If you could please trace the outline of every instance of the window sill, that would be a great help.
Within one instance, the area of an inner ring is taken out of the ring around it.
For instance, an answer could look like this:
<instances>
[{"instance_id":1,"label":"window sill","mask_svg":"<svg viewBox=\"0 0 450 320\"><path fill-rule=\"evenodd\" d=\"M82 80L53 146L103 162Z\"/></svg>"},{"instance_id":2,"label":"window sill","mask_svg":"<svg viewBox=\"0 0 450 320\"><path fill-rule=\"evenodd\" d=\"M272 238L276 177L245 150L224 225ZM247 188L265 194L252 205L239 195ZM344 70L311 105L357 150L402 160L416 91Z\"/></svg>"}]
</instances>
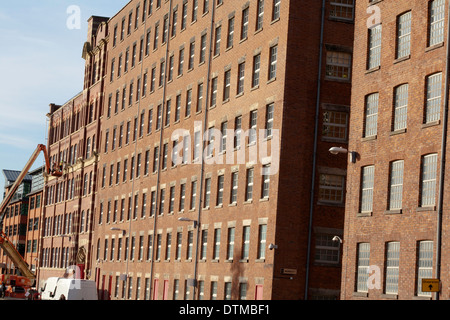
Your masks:
<instances>
[{"instance_id":1,"label":"window sill","mask_svg":"<svg viewBox=\"0 0 450 320\"><path fill-rule=\"evenodd\" d=\"M392 210L387 210L383 213L387 215L402 214L402 209L396 209Z\"/></svg>"},{"instance_id":2,"label":"window sill","mask_svg":"<svg viewBox=\"0 0 450 320\"><path fill-rule=\"evenodd\" d=\"M440 124L440 120L435 120L437 121L434 121L427 123L422 124L422 129L438 125Z\"/></svg>"},{"instance_id":3,"label":"window sill","mask_svg":"<svg viewBox=\"0 0 450 320\"><path fill-rule=\"evenodd\" d=\"M425 206L423 207L418 207L416 210L416 212L435 212L436 210L436 206Z\"/></svg>"},{"instance_id":4,"label":"window sill","mask_svg":"<svg viewBox=\"0 0 450 320\"><path fill-rule=\"evenodd\" d=\"M369 217L373 215L373 212L371 211L369 212L361 212L357 213L357 217Z\"/></svg>"},{"instance_id":5,"label":"window sill","mask_svg":"<svg viewBox=\"0 0 450 320\"><path fill-rule=\"evenodd\" d=\"M353 296L356 297L366 297L367 299L368 295L368 292L353 292Z\"/></svg>"},{"instance_id":6,"label":"window sill","mask_svg":"<svg viewBox=\"0 0 450 320\"><path fill-rule=\"evenodd\" d=\"M434 50L438 48L444 47L444 42L442 42L437 44L436 44L432 46L426 48L425 51L425 52L429 52Z\"/></svg>"},{"instance_id":7,"label":"window sill","mask_svg":"<svg viewBox=\"0 0 450 320\"><path fill-rule=\"evenodd\" d=\"M407 132L407 129L405 128L403 129L395 130L390 132L390 136L394 136L400 134L402 134Z\"/></svg>"},{"instance_id":8,"label":"window sill","mask_svg":"<svg viewBox=\"0 0 450 320\"><path fill-rule=\"evenodd\" d=\"M363 142L375 140L377 139L377 135L373 135L373 136L364 137L360 140Z\"/></svg>"},{"instance_id":9,"label":"window sill","mask_svg":"<svg viewBox=\"0 0 450 320\"><path fill-rule=\"evenodd\" d=\"M404 57L398 58L395 60L394 59L394 64L396 64L410 59L411 57L410 53L409 55L408 55Z\"/></svg>"},{"instance_id":10,"label":"window sill","mask_svg":"<svg viewBox=\"0 0 450 320\"><path fill-rule=\"evenodd\" d=\"M381 298L393 300L398 300L398 294L381 294Z\"/></svg>"},{"instance_id":11,"label":"window sill","mask_svg":"<svg viewBox=\"0 0 450 320\"><path fill-rule=\"evenodd\" d=\"M317 203L317 205L329 206L338 207L345 207L345 205L342 201L341 203L334 202L323 200L319 200Z\"/></svg>"},{"instance_id":12,"label":"window sill","mask_svg":"<svg viewBox=\"0 0 450 320\"><path fill-rule=\"evenodd\" d=\"M379 66L366 70L365 74L367 75L368 74L373 73L379 70L380 70L380 68L382 67Z\"/></svg>"},{"instance_id":13,"label":"window sill","mask_svg":"<svg viewBox=\"0 0 450 320\"><path fill-rule=\"evenodd\" d=\"M413 295L412 300L432 300L432 297L430 296L414 296Z\"/></svg>"}]
</instances>

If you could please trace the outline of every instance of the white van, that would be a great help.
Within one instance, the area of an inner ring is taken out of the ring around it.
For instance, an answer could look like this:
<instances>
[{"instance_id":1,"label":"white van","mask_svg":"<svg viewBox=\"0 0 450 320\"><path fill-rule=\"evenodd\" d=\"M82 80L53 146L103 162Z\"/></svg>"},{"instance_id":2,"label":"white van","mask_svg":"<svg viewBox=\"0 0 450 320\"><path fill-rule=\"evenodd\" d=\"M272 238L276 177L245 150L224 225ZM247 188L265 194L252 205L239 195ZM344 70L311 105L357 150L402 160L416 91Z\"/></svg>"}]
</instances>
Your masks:
<instances>
[{"instance_id":1,"label":"white van","mask_svg":"<svg viewBox=\"0 0 450 320\"><path fill-rule=\"evenodd\" d=\"M95 281L90 280L72 279L52 277L47 279L45 283L43 288L41 288L41 300L98 300L97 290Z\"/></svg>"}]
</instances>

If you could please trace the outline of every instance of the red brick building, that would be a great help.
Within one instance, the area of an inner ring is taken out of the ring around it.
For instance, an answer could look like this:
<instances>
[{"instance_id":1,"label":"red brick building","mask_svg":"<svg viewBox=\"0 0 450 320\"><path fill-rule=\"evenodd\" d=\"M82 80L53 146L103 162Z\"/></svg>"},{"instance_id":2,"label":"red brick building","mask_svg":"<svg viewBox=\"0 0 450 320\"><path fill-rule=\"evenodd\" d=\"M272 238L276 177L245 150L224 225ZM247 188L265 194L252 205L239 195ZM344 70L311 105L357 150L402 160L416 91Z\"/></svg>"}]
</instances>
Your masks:
<instances>
[{"instance_id":1,"label":"red brick building","mask_svg":"<svg viewBox=\"0 0 450 320\"><path fill-rule=\"evenodd\" d=\"M447 134L448 82L447 78L448 64L447 44L448 22L448 0L426 1L357 1L355 11L355 36L349 150L359 153L357 162L349 164L348 171L345 232L343 240L342 299L448 299L448 253L446 239L448 228L448 213L446 191L449 185L444 181L448 176L444 166L447 155ZM422 288L422 279L440 278L442 288L439 295Z\"/></svg>"},{"instance_id":2,"label":"red brick building","mask_svg":"<svg viewBox=\"0 0 450 320\"><path fill-rule=\"evenodd\" d=\"M6 209L2 223L3 227L3 231L27 263L31 271L36 273L37 269L39 256L40 228L40 219L42 211L42 193L44 184L43 167L40 167L29 172L24 178ZM16 266L2 250L1 260L0 261L2 274L17 274ZM20 171L10 170L2 170L5 177L5 193L8 192L20 174Z\"/></svg>"},{"instance_id":3,"label":"red brick building","mask_svg":"<svg viewBox=\"0 0 450 320\"><path fill-rule=\"evenodd\" d=\"M42 218L41 259L39 273L40 282L52 276L62 276L67 272L75 272L77 277L90 278L90 268L92 255L93 219L95 204L97 168L99 154L98 150L100 135L100 116L103 103L104 77L106 57L106 42L102 39L106 38L106 18L98 17L91 17L88 22L88 38L83 48L83 57L86 61L84 90L63 105L51 104L48 116L48 151L51 164L63 166L63 177L47 176L45 184L45 205L44 214Z\"/></svg>"},{"instance_id":4,"label":"red brick building","mask_svg":"<svg viewBox=\"0 0 450 320\"><path fill-rule=\"evenodd\" d=\"M62 106L51 105L49 133L50 156L56 162L63 162L66 174L61 178L47 180L41 279L62 273L69 264L75 264L85 271L81 276L96 280L101 299L337 299L340 294L340 242L331 240L336 236L342 237L343 230L347 158L333 156L327 151L332 147L347 147L348 138L354 11L353 0L317 1L290 1L280 0L240 1L132 0L111 19L92 17L89 21L89 34L83 52L86 63L86 74L83 93Z\"/></svg>"},{"instance_id":5,"label":"red brick building","mask_svg":"<svg viewBox=\"0 0 450 320\"><path fill-rule=\"evenodd\" d=\"M260 1L131 1L107 23L107 69L101 126L95 218L94 256L92 268L103 299L293 299L316 298L338 298L340 284L339 243L331 241L335 235L342 235L346 159L333 158L327 151L331 146L346 146L349 103L353 24L353 1L325 1L323 9L320 1Z\"/></svg>"},{"instance_id":6,"label":"red brick building","mask_svg":"<svg viewBox=\"0 0 450 320\"><path fill-rule=\"evenodd\" d=\"M27 222L28 206L29 208L28 195L31 192L32 176L27 174L17 189L5 211L2 223L2 230L13 244L22 256L25 256ZM14 264L2 249L2 253L0 260L2 270L2 274L16 274L16 268ZM15 182L21 171L9 170L3 170L3 174L5 177L5 195Z\"/></svg>"}]
</instances>

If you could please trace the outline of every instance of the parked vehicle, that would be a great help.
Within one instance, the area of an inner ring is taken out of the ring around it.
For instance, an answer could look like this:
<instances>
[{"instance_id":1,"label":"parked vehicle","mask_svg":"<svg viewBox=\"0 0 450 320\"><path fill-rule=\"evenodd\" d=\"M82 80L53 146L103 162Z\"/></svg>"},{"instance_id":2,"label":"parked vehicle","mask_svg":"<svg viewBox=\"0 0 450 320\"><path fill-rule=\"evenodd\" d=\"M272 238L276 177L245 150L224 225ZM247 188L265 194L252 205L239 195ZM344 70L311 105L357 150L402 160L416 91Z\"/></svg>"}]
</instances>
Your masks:
<instances>
[{"instance_id":1,"label":"parked vehicle","mask_svg":"<svg viewBox=\"0 0 450 320\"><path fill-rule=\"evenodd\" d=\"M93 280L72 279L52 277L47 279L45 283L43 288L41 288L41 300L98 300L98 296L97 291L96 284Z\"/></svg>"}]
</instances>

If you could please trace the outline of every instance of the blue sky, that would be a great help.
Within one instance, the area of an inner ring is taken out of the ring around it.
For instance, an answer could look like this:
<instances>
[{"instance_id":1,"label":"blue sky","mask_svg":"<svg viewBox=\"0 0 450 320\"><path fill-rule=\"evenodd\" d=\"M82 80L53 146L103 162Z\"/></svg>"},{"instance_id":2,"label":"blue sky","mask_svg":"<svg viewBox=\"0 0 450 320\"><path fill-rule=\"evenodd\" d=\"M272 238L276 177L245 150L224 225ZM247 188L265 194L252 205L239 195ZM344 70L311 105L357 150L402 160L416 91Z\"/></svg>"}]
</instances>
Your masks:
<instances>
[{"instance_id":1,"label":"blue sky","mask_svg":"<svg viewBox=\"0 0 450 320\"><path fill-rule=\"evenodd\" d=\"M84 73L84 61L81 57L83 45L87 38L87 20L93 15L111 17L130 1L127 0L13 0L0 3L0 41L1 45L0 56L0 169L22 170L34 150L38 144L46 144L46 117L50 103L63 104L82 90ZM67 21L73 19L73 11L67 12L69 7L76 5L80 10L80 28L71 29L67 28ZM3 195L4 178L1 173L0 182L0 199ZM33 168L43 165L43 157L40 155Z\"/></svg>"}]
</instances>

